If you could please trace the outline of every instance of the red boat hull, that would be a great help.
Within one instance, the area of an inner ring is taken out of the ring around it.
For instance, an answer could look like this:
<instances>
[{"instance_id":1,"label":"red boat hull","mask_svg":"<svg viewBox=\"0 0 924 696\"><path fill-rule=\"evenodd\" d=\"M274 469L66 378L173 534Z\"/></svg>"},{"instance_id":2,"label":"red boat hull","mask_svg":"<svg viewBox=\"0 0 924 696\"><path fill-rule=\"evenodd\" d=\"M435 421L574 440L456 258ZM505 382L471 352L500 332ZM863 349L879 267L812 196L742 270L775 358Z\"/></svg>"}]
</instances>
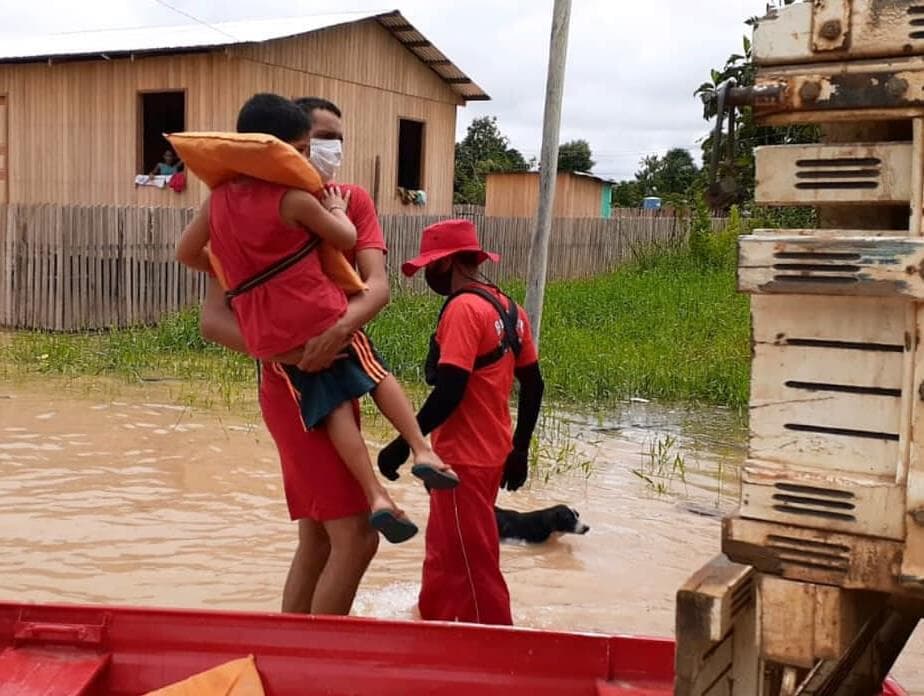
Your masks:
<instances>
[{"instance_id":1,"label":"red boat hull","mask_svg":"<svg viewBox=\"0 0 924 696\"><path fill-rule=\"evenodd\" d=\"M671 640L618 636L612 637L452 624L264 614L0 603L0 695L74 695L79 694L138 695L249 654L254 654L267 696L302 696L306 694L399 696L436 693L446 696L529 694L539 696L564 695L665 696L672 693L674 647ZM888 685L884 695L899 696L904 693Z\"/></svg>"}]
</instances>

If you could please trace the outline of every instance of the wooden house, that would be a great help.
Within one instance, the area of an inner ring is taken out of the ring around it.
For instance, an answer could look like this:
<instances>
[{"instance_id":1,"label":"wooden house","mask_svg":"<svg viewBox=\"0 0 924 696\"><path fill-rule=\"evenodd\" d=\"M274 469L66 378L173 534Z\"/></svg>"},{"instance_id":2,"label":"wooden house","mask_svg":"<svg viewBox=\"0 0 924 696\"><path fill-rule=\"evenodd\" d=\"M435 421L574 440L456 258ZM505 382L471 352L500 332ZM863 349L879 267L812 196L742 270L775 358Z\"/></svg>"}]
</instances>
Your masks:
<instances>
[{"instance_id":1,"label":"wooden house","mask_svg":"<svg viewBox=\"0 0 924 696\"><path fill-rule=\"evenodd\" d=\"M161 133L188 130L233 130L239 106L255 92L273 92L292 97L319 96L335 102L344 112L345 142L341 179L365 186L374 196L380 213L451 214L456 110L470 100L488 99L487 95L424 37L397 11L384 14L336 13L297 18L117 30L7 39L0 46L0 202L194 207L204 196L205 188L196 180L182 193L135 184L136 176L150 172L168 147ZM425 205L403 203L398 188L425 191Z\"/></svg>"},{"instance_id":2,"label":"wooden house","mask_svg":"<svg viewBox=\"0 0 924 696\"><path fill-rule=\"evenodd\" d=\"M612 182L589 174L560 172L557 177L553 216L557 218L609 218L612 213L611 196ZM539 172L490 173L486 180L485 215L499 217L532 217L536 215L539 197Z\"/></svg>"}]
</instances>

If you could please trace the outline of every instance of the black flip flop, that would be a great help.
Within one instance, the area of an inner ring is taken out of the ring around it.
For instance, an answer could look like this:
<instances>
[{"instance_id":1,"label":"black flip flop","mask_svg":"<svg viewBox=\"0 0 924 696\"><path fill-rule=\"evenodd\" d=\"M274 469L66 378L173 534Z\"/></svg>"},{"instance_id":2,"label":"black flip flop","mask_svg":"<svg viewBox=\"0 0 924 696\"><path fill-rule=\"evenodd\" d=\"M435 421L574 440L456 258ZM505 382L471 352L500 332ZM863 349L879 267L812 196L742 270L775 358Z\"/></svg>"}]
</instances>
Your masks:
<instances>
[{"instance_id":1,"label":"black flip flop","mask_svg":"<svg viewBox=\"0 0 924 696\"><path fill-rule=\"evenodd\" d=\"M453 473L443 470L438 469L432 465L428 464L417 464L412 467L412 474L424 482L428 489L439 490L446 490L455 488L459 483L459 478Z\"/></svg>"},{"instance_id":2,"label":"black flip flop","mask_svg":"<svg viewBox=\"0 0 924 696\"><path fill-rule=\"evenodd\" d=\"M397 516L393 510L385 509L374 511L369 518L370 525L381 533L390 543L397 544L408 540L415 536L418 532L418 527L412 522L406 518Z\"/></svg>"}]
</instances>

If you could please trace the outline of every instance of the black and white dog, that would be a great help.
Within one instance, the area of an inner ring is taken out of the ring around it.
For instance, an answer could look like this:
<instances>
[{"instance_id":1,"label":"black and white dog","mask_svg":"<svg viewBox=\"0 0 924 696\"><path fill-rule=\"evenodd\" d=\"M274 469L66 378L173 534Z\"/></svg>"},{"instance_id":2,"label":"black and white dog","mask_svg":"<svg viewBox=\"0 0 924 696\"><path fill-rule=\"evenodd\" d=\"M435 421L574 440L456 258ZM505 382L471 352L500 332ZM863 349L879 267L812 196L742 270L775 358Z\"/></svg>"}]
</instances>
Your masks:
<instances>
[{"instance_id":1,"label":"black and white dog","mask_svg":"<svg viewBox=\"0 0 924 696\"><path fill-rule=\"evenodd\" d=\"M495 507L495 515L501 540L508 539L524 540L530 543L541 543L547 541L553 533L562 533L585 534L590 530L589 526L581 522L577 511L564 505L557 505L545 509L528 512L519 512Z\"/></svg>"}]
</instances>

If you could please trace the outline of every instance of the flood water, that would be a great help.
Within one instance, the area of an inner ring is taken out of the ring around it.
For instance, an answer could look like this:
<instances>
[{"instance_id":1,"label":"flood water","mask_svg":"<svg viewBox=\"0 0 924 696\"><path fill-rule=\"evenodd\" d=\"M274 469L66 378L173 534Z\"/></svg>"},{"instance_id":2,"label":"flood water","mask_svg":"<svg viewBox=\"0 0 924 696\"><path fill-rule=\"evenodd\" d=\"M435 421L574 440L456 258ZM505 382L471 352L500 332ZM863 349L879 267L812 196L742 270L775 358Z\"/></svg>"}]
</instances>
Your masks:
<instances>
[{"instance_id":1,"label":"flood water","mask_svg":"<svg viewBox=\"0 0 924 696\"><path fill-rule=\"evenodd\" d=\"M19 600L277 611L282 585L295 544L295 525L288 521L275 451L261 422L176 405L157 388L106 399L33 384L0 386L0 598ZM501 562L511 590L515 620L519 625L566 630L665 636L673 633L675 591L689 576L720 551L720 515L735 508L738 469L745 454L746 431L738 415L722 410L671 410L641 403L620 405L602 417L574 417L546 424L546 454L562 471L536 477L525 491L501 494L499 505L525 511L563 502L577 508L592 530L585 536L564 536L539 546L504 544ZM413 618L423 548L423 535L397 547L383 542L360 591L353 613L384 618ZM908 689L924 694L924 641L917 635L894 672ZM392 487L397 502L423 527L428 502L424 490L405 476Z\"/></svg>"}]
</instances>

